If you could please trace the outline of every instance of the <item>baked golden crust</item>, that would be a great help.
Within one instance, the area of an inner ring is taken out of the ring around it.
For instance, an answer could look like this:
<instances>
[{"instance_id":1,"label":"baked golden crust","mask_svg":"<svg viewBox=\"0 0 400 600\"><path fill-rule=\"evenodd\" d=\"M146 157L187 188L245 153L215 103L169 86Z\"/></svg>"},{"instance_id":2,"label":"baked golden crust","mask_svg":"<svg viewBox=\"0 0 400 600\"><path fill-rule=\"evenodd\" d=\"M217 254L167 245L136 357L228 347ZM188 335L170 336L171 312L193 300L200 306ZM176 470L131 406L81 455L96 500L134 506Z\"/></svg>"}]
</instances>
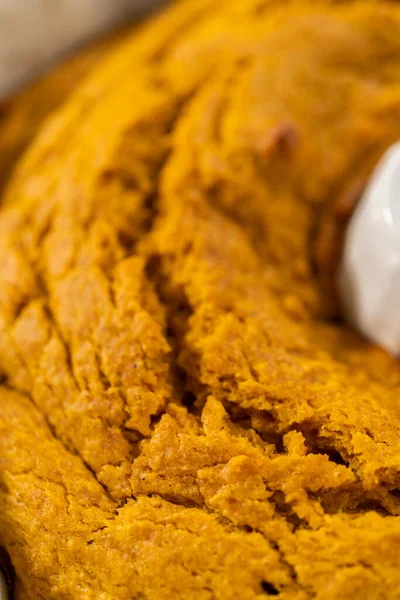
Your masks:
<instances>
[{"instance_id":1,"label":"baked golden crust","mask_svg":"<svg viewBox=\"0 0 400 600\"><path fill-rule=\"evenodd\" d=\"M46 117L64 102L77 85L101 59L124 35L124 31L119 31L110 36L93 44L88 48L76 54L18 94L0 103L0 190L5 185L17 160L23 151L32 141Z\"/></svg>"},{"instance_id":2,"label":"baked golden crust","mask_svg":"<svg viewBox=\"0 0 400 600\"><path fill-rule=\"evenodd\" d=\"M367 174L385 148L399 137L400 6L380 1L328 2L240 0L195 0L179 3L110 55L47 125L17 169L0 214L0 370L2 375L0 429L0 541L10 554L17 573L17 598L128 600L132 598L260 599L272 594L285 599L400 598L400 509L399 364L345 328L324 320L326 301L314 275L312 239L331 204Z\"/></svg>"}]
</instances>

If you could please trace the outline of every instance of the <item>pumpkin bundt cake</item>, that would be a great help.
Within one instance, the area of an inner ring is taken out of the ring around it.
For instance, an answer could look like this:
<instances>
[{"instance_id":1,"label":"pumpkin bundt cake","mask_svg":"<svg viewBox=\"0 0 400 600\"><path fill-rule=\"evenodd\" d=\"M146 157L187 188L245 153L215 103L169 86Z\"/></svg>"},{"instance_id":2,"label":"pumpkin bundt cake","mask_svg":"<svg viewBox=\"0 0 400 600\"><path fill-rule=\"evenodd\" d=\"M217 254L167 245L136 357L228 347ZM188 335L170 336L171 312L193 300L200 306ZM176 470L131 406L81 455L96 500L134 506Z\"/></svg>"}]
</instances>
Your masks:
<instances>
[{"instance_id":1,"label":"pumpkin bundt cake","mask_svg":"<svg viewBox=\"0 0 400 600\"><path fill-rule=\"evenodd\" d=\"M0 542L14 566L16 600L261 600L271 595L283 600L400 600L400 364L352 332L340 318L329 285L339 237L333 225L388 146L400 138L400 4L386 0L184 0L173 5L107 54L48 121L19 163L7 187L0 216Z\"/></svg>"}]
</instances>

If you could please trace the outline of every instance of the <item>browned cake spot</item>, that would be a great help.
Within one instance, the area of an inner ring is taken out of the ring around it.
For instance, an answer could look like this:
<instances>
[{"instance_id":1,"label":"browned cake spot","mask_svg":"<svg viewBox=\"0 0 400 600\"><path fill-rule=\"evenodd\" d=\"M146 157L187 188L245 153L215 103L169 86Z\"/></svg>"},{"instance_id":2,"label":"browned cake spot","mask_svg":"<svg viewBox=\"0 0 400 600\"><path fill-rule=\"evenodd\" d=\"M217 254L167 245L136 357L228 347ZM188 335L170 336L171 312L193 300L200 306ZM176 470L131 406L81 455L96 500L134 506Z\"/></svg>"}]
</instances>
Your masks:
<instances>
[{"instance_id":1,"label":"browned cake spot","mask_svg":"<svg viewBox=\"0 0 400 600\"><path fill-rule=\"evenodd\" d=\"M341 304L336 284L336 279L342 256L342 250L347 226L352 215L366 188L366 181L358 181L349 187L349 189L331 203L327 204L325 211L318 224L314 252L317 273L321 286L321 291L324 295L324 317L334 319L340 317L341 311Z\"/></svg>"}]
</instances>

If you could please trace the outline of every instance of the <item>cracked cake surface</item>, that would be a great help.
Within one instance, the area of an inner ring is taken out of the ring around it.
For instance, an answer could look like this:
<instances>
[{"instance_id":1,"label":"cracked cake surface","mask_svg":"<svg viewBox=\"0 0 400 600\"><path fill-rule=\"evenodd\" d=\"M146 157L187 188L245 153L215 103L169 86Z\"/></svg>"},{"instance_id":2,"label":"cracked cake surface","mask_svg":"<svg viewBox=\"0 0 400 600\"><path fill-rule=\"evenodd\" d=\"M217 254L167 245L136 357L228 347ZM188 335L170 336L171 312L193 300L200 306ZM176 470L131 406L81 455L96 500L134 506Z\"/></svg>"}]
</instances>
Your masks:
<instances>
[{"instance_id":1,"label":"cracked cake surface","mask_svg":"<svg viewBox=\"0 0 400 600\"><path fill-rule=\"evenodd\" d=\"M398 362L356 336L332 311L332 296L324 282L330 272L330 222L389 145L400 137L400 6L390 1L224 0L183 0L133 34L99 64L45 125L17 168L6 189L0 219L0 541L14 565L16 600L122 600L141 599L251 600L274 596L286 600L400 599L400 371Z\"/></svg>"}]
</instances>

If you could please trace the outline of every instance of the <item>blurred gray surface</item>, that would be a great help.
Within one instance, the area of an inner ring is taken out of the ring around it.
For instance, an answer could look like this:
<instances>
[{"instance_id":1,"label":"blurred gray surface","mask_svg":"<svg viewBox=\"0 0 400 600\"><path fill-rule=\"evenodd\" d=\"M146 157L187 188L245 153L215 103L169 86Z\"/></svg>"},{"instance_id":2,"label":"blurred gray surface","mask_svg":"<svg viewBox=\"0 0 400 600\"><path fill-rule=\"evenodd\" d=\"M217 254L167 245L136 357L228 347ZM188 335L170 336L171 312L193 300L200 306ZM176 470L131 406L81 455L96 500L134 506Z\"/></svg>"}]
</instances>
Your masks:
<instances>
[{"instance_id":1,"label":"blurred gray surface","mask_svg":"<svg viewBox=\"0 0 400 600\"><path fill-rule=\"evenodd\" d=\"M136 18L156 9L164 0L0 0L0 99L8 95L58 59L87 40L107 31L117 24L129 19Z\"/></svg>"}]
</instances>

